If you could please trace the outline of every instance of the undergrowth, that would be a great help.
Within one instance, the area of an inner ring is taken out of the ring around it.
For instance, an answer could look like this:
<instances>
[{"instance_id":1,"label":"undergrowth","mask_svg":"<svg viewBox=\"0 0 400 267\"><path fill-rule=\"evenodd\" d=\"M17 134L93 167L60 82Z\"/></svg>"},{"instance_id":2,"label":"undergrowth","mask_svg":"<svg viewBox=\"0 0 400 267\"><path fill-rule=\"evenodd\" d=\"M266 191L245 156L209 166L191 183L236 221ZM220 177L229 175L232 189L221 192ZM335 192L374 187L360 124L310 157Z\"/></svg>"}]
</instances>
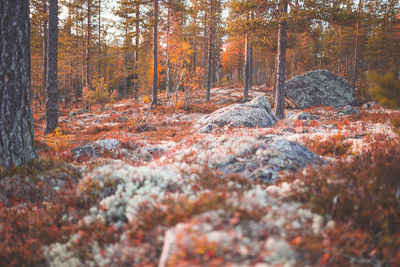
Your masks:
<instances>
[{"instance_id":1,"label":"undergrowth","mask_svg":"<svg viewBox=\"0 0 400 267\"><path fill-rule=\"evenodd\" d=\"M343 136L340 131L338 133L322 141L316 137L312 139L310 138L304 140L305 146L315 153L320 155L327 156L334 156L336 157L341 156L345 156L351 153L352 144L350 142L346 141L344 136Z\"/></svg>"},{"instance_id":2,"label":"undergrowth","mask_svg":"<svg viewBox=\"0 0 400 267\"><path fill-rule=\"evenodd\" d=\"M333 219L338 223L328 234L330 238L322 243L314 238L309 237L309 242L303 242L299 248L309 252L308 255L320 255L329 250L332 256L328 261L328 265L345 266L353 259L361 258L378 259L394 266L400 265L400 163L400 145L398 141L374 144L370 151L356 156L350 161L342 160L335 165L319 169L309 169L303 174L292 175L287 179L300 181L299 186L295 187L292 198L311 206L312 210Z\"/></svg>"}]
</instances>

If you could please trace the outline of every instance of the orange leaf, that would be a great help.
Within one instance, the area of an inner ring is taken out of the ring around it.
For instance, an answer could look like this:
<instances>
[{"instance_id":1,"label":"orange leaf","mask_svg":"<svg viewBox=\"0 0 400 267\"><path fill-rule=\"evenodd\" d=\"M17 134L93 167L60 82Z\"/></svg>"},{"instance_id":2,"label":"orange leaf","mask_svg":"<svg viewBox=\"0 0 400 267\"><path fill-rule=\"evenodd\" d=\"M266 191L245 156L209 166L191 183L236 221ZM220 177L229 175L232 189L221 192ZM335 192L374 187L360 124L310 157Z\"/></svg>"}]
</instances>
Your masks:
<instances>
[{"instance_id":1,"label":"orange leaf","mask_svg":"<svg viewBox=\"0 0 400 267\"><path fill-rule=\"evenodd\" d=\"M321 265L326 265L328 260L330 256L330 255L329 253L325 253L320 260Z\"/></svg>"},{"instance_id":2,"label":"orange leaf","mask_svg":"<svg viewBox=\"0 0 400 267\"><path fill-rule=\"evenodd\" d=\"M299 236L297 237L296 237L290 241L290 244L294 246L297 246L301 244L302 239L303 238Z\"/></svg>"}]
</instances>

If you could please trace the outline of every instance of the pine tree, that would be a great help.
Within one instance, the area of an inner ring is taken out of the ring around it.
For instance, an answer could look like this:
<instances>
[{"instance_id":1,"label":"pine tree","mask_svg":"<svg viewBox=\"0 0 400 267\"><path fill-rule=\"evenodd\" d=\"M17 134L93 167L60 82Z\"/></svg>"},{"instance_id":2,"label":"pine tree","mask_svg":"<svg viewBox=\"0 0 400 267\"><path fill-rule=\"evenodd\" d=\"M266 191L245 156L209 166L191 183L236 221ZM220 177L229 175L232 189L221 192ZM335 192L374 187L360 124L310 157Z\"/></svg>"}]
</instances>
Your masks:
<instances>
[{"instance_id":1,"label":"pine tree","mask_svg":"<svg viewBox=\"0 0 400 267\"><path fill-rule=\"evenodd\" d=\"M287 12L287 8L288 4L287 0L282 0L280 7L280 16L281 16L279 24L278 37L278 48L277 61L278 61L277 65L278 71L277 78L276 93L274 101L275 105L275 112L277 117L281 119L284 118L284 112L285 82L286 60L287 31L287 24L285 16Z\"/></svg>"},{"instance_id":2,"label":"pine tree","mask_svg":"<svg viewBox=\"0 0 400 267\"><path fill-rule=\"evenodd\" d=\"M154 2L153 10L154 14L153 21L153 69L153 77L152 94L152 98L151 107L152 109L156 108L157 104L158 76L158 18L158 0L153 0Z\"/></svg>"},{"instance_id":3,"label":"pine tree","mask_svg":"<svg viewBox=\"0 0 400 267\"><path fill-rule=\"evenodd\" d=\"M30 38L29 15L29 0L2 0L0 3L0 100L0 165L6 168L12 165L22 165L37 157L36 151L34 145L33 118L30 106Z\"/></svg>"},{"instance_id":4,"label":"pine tree","mask_svg":"<svg viewBox=\"0 0 400 267\"><path fill-rule=\"evenodd\" d=\"M58 124L58 111L59 107L58 102L58 85L57 78L58 70L57 66L58 52L58 0L50 0L49 11L49 16L48 53L47 57L48 61L47 76L47 96L48 96L46 104L46 123L45 134L48 134L52 132L57 128Z\"/></svg>"}]
</instances>

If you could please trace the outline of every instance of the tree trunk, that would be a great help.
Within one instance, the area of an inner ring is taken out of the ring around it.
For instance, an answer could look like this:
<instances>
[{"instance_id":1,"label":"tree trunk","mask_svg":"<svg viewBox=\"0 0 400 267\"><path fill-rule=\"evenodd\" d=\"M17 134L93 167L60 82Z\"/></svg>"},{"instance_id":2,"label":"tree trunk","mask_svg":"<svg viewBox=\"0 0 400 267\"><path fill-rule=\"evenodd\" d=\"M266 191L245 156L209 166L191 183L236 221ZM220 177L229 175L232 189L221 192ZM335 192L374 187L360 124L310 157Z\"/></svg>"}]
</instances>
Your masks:
<instances>
[{"instance_id":1,"label":"tree trunk","mask_svg":"<svg viewBox=\"0 0 400 267\"><path fill-rule=\"evenodd\" d=\"M101 2L103 1L99 0L99 4L98 9L99 7L98 14L98 74L100 78L101 66Z\"/></svg>"},{"instance_id":2,"label":"tree trunk","mask_svg":"<svg viewBox=\"0 0 400 267\"><path fill-rule=\"evenodd\" d=\"M197 45L196 32L193 37L193 71L196 71L197 59L196 60L197 50ZM194 20L194 24L197 25L197 20L195 15Z\"/></svg>"},{"instance_id":3,"label":"tree trunk","mask_svg":"<svg viewBox=\"0 0 400 267\"><path fill-rule=\"evenodd\" d=\"M45 134L48 134L52 132L57 128L58 124L58 111L59 107L58 102L57 75L58 70L57 69L58 43L58 0L50 0L49 9L49 37L48 58L47 91L46 114L46 125Z\"/></svg>"},{"instance_id":4,"label":"tree trunk","mask_svg":"<svg viewBox=\"0 0 400 267\"><path fill-rule=\"evenodd\" d=\"M30 105L30 30L29 17L29 0L1 0L0 3L0 113L0 166L7 168L12 165L22 165L37 157L36 151L34 145L33 117Z\"/></svg>"},{"instance_id":5,"label":"tree trunk","mask_svg":"<svg viewBox=\"0 0 400 267\"><path fill-rule=\"evenodd\" d=\"M167 41L166 48L166 55L167 71L167 75L166 80L167 78L166 85L166 89L167 97L169 98L172 92L171 87L171 79L170 60L170 47L169 43L170 35L170 21L171 17L170 12L170 8L168 5L167 29L167 34L166 32L167 38L166 43Z\"/></svg>"},{"instance_id":6,"label":"tree trunk","mask_svg":"<svg viewBox=\"0 0 400 267\"><path fill-rule=\"evenodd\" d=\"M245 39L245 72L244 70L245 75L244 83L244 97L243 102L247 102L248 101L248 97L249 75L249 38L248 34L246 34Z\"/></svg>"},{"instance_id":7,"label":"tree trunk","mask_svg":"<svg viewBox=\"0 0 400 267\"><path fill-rule=\"evenodd\" d=\"M139 30L140 22L140 7L139 3L136 3L135 10L135 20L136 18L135 25L135 65L134 63L135 69L134 83L135 97L139 96L138 95L138 78L137 80L138 74L138 70L139 51L139 47L140 29Z\"/></svg>"},{"instance_id":8,"label":"tree trunk","mask_svg":"<svg viewBox=\"0 0 400 267\"><path fill-rule=\"evenodd\" d=\"M207 80L207 87L206 98L206 102L208 102L210 101L210 97L212 69L212 30L213 32L212 26L213 20L212 22L213 16L213 0L210 0L210 8L209 27L208 46L208 61Z\"/></svg>"},{"instance_id":9,"label":"tree trunk","mask_svg":"<svg viewBox=\"0 0 400 267\"><path fill-rule=\"evenodd\" d=\"M278 57L277 55L278 63L278 73L277 78L276 93L274 101L275 103L275 110L276 116L281 120L284 116L284 108L285 86L285 75L286 55L287 33L287 23L282 17L286 15L287 11L287 7L288 3L287 0L282 0L281 14L281 20L279 24L278 41Z\"/></svg>"},{"instance_id":10,"label":"tree trunk","mask_svg":"<svg viewBox=\"0 0 400 267\"><path fill-rule=\"evenodd\" d=\"M47 0L43 0L43 13L44 13L46 17L43 22L43 78L42 85L43 83L42 94L44 100L46 97L46 93L47 73L47 65L48 37L48 26L47 7Z\"/></svg>"},{"instance_id":11,"label":"tree trunk","mask_svg":"<svg viewBox=\"0 0 400 267\"><path fill-rule=\"evenodd\" d=\"M86 48L86 78L87 86L91 91L91 80L90 61L90 51L91 31L91 1L93 0L87 0L87 29Z\"/></svg>"},{"instance_id":12,"label":"tree trunk","mask_svg":"<svg viewBox=\"0 0 400 267\"><path fill-rule=\"evenodd\" d=\"M153 82L152 95L152 99L151 108L154 109L157 105L157 93L158 67L158 38L158 0L154 0L154 15L153 36Z\"/></svg>"},{"instance_id":13,"label":"tree trunk","mask_svg":"<svg viewBox=\"0 0 400 267\"><path fill-rule=\"evenodd\" d=\"M277 86L278 72L278 50L275 58L274 69L274 76L273 93L273 98L275 102L276 93L277 89L276 90ZM278 33L279 35L279 32Z\"/></svg>"},{"instance_id":14,"label":"tree trunk","mask_svg":"<svg viewBox=\"0 0 400 267\"><path fill-rule=\"evenodd\" d=\"M123 98L126 99L128 98L128 88L127 73L128 55L128 47L129 43L128 38L128 27L126 24L125 29L125 35L124 52L124 85Z\"/></svg>"},{"instance_id":15,"label":"tree trunk","mask_svg":"<svg viewBox=\"0 0 400 267\"><path fill-rule=\"evenodd\" d=\"M251 90L252 90L253 82L253 49L250 43L249 46L249 75L248 84L249 82L248 89Z\"/></svg>"},{"instance_id":16,"label":"tree trunk","mask_svg":"<svg viewBox=\"0 0 400 267\"><path fill-rule=\"evenodd\" d=\"M359 37L359 23L360 25L359 18L356 25L356 32L355 43L354 60L353 75L352 86L355 90L356 86L357 77L358 67L358 55ZM358 13L359 16L361 14L362 4L362 0L359 0Z\"/></svg>"}]
</instances>

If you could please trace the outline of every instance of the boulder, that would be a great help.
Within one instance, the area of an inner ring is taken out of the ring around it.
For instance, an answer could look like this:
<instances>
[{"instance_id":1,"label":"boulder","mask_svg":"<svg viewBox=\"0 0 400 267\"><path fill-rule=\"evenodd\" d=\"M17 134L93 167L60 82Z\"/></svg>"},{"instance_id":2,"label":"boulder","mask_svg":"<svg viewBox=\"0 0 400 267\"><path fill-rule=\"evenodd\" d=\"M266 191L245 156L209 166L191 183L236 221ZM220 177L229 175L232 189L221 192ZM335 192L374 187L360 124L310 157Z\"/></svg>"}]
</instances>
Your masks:
<instances>
[{"instance_id":1,"label":"boulder","mask_svg":"<svg viewBox=\"0 0 400 267\"><path fill-rule=\"evenodd\" d=\"M342 109L342 110L338 112L338 115L345 115L358 114L358 109L355 107L348 105L346 106Z\"/></svg>"},{"instance_id":2,"label":"boulder","mask_svg":"<svg viewBox=\"0 0 400 267\"><path fill-rule=\"evenodd\" d=\"M319 120L320 117L319 116L310 114L306 112L303 111L298 113L288 116L289 121L290 120Z\"/></svg>"},{"instance_id":3,"label":"boulder","mask_svg":"<svg viewBox=\"0 0 400 267\"><path fill-rule=\"evenodd\" d=\"M241 104L233 104L218 110L200 119L195 126L198 131L203 133L207 132L211 132L215 126L221 127L227 125L236 127L237 126L241 126L253 128L256 127L264 128L273 126L277 120L277 119L271 110L270 104L265 96L259 96L249 102Z\"/></svg>"},{"instance_id":4,"label":"boulder","mask_svg":"<svg viewBox=\"0 0 400 267\"><path fill-rule=\"evenodd\" d=\"M205 138L201 144L196 144L180 153L175 158L184 160L192 155L196 155L193 160L197 165L202 166L207 163L210 168L218 169L226 174L236 173L251 179L259 179L264 182L268 183L272 183L276 181L280 172L287 172L296 171L303 168L309 164L321 164L325 162L317 155L309 150L303 145L275 135L269 135L257 137L241 136L225 137L217 138L213 137Z\"/></svg>"},{"instance_id":5,"label":"boulder","mask_svg":"<svg viewBox=\"0 0 400 267\"><path fill-rule=\"evenodd\" d=\"M316 70L293 78L285 83L285 91L286 95L295 101L300 108L309 108L315 106L321 106L342 107L348 105L356 105L355 90L347 81L333 73L326 70Z\"/></svg>"},{"instance_id":6,"label":"boulder","mask_svg":"<svg viewBox=\"0 0 400 267\"><path fill-rule=\"evenodd\" d=\"M69 113L70 118L72 116L81 115L87 112L85 109L78 109L80 110L72 111Z\"/></svg>"},{"instance_id":7,"label":"boulder","mask_svg":"<svg viewBox=\"0 0 400 267\"><path fill-rule=\"evenodd\" d=\"M113 139L101 139L103 140L98 140L92 143L89 143L72 149L71 152L76 160L78 160L84 158L91 158L89 159L97 158L103 155L108 151L114 151L120 148L121 143L119 140Z\"/></svg>"},{"instance_id":8,"label":"boulder","mask_svg":"<svg viewBox=\"0 0 400 267\"><path fill-rule=\"evenodd\" d=\"M198 266L197 264L189 265L184 264L185 258L180 255L195 255L207 253L217 257L226 258L219 266L250 266L248 263L252 260L255 255L259 255L263 249L263 242L267 236L262 224L252 221L241 222L234 226L235 219L230 217L225 210L207 211L186 223L180 223L166 231L163 247L159 262L158 267L177 266ZM209 266L210 262L207 261L203 266ZM199 250L200 245L204 252ZM288 250L292 249L289 245ZM223 257L227 255L231 255L228 257Z\"/></svg>"},{"instance_id":9,"label":"boulder","mask_svg":"<svg viewBox=\"0 0 400 267\"><path fill-rule=\"evenodd\" d=\"M362 106L362 108L367 109L372 109L374 107L379 107L379 104L375 102L371 101L371 102L364 103Z\"/></svg>"}]
</instances>

